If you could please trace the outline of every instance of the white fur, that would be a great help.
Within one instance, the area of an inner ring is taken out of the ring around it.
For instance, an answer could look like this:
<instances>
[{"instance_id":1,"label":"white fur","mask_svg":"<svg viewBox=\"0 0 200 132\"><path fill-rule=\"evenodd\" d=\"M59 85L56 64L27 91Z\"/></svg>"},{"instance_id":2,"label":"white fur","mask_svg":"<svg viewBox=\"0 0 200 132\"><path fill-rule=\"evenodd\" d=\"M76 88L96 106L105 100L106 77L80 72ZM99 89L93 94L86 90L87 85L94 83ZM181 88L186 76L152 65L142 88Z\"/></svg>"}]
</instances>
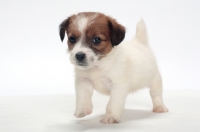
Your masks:
<instances>
[{"instance_id":1,"label":"white fur","mask_svg":"<svg viewBox=\"0 0 200 132\"><path fill-rule=\"evenodd\" d=\"M128 94L129 93L145 87L150 87L150 94L152 98L154 112L164 112L168 111L164 104L162 100L162 81L156 62L155 58L151 50L148 45L147 40L147 34L145 24L142 19L137 25L137 29L136 34L134 40L128 42L124 42L113 48L112 51L99 61L98 61L91 67L87 69L82 69L75 67L76 77L76 82L75 80L76 88L76 97L77 95L75 117L81 117L86 116L92 112L92 104L91 100L93 91L94 89L104 94L110 95L110 100L107 106L106 113L101 122L104 123L113 123L120 122L120 120L124 106L125 100Z\"/></svg>"},{"instance_id":2,"label":"white fur","mask_svg":"<svg viewBox=\"0 0 200 132\"><path fill-rule=\"evenodd\" d=\"M84 34L84 30L86 27L88 22L88 18L86 17L81 17L83 18L79 18L81 19L77 21L78 29L82 34Z\"/></svg>"}]
</instances>

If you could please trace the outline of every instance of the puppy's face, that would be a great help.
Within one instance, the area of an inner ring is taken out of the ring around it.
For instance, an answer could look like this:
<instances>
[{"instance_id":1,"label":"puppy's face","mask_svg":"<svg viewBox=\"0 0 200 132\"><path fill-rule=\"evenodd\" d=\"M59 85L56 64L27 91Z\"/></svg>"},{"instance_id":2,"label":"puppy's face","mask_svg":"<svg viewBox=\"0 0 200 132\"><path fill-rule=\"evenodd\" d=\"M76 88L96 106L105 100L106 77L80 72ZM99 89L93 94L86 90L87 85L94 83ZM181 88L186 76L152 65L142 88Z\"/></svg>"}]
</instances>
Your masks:
<instances>
[{"instance_id":1,"label":"puppy's face","mask_svg":"<svg viewBox=\"0 0 200 132\"><path fill-rule=\"evenodd\" d=\"M60 37L62 41L63 41L66 31L68 38L68 46L70 54L70 59L72 63L73 64L78 68L83 69L87 69L92 67L96 65L98 61L99 61L104 57L111 51L113 47L117 45L124 39L125 33L125 29L122 25L118 24L115 20L110 17L104 15L100 13L88 12L84 12L76 15L73 15L65 20L60 24Z\"/></svg>"}]
</instances>

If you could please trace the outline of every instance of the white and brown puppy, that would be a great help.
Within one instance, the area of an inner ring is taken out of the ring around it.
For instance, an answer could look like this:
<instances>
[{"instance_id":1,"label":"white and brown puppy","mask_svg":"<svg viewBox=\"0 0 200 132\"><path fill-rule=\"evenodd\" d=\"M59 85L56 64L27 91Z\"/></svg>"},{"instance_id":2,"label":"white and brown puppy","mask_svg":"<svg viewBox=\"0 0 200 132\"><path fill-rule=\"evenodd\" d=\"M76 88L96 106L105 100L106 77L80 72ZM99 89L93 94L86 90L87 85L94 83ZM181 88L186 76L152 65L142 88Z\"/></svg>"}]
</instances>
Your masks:
<instances>
[{"instance_id":1,"label":"white and brown puppy","mask_svg":"<svg viewBox=\"0 0 200 132\"><path fill-rule=\"evenodd\" d=\"M110 99L107 105L106 113L101 122L104 123L116 123L120 121L126 98L129 93L145 87L149 87L153 105L153 112L167 112L168 110L165 106L162 99L162 80L157 66L156 61L148 44L146 28L143 19L139 23L138 21L135 38L129 42L121 43L125 36L125 28L114 19L103 14L95 12L84 12L69 17L60 24L60 35L62 42L66 31L68 38L68 44L71 62L75 65L75 71L76 105L75 116L79 118L91 114L93 106L92 101L93 89L103 94L110 95Z\"/></svg>"}]
</instances>

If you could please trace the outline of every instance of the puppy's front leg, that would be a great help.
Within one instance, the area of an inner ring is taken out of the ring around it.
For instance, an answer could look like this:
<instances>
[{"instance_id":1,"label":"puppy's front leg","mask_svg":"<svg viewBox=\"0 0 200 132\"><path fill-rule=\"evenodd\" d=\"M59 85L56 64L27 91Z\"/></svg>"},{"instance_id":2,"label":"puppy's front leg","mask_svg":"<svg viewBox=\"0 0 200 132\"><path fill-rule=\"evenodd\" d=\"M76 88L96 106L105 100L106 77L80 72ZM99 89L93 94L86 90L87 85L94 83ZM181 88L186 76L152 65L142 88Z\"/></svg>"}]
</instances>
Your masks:
<instances>
[{"instance_id":1,"label":"puppy's front leg","mask_svg":"<svg viewBox=\"0 0 200 132\"><path fill-rule=\"evenodd\" d=\"M122 112L124 108L125 101L128 93L127 87L126 83L125 85L119 84L116 87L116 85L111 88L111 91L109 103L107 105L106 113L101 121L101 123L108 124L119 123L120 121L120 117L121 119Z\"/></svg>"},{"instance_id":2,"label":"puppy's front leg","mask_svg":"<svg viewBox=\"0 0 200 132\"><path fill-rule=\"evenodd\" d=\"M79 77L75 79L77 80L75 82L76 94L76 109L74 115L75 116L78 118L79 118L83 117L92 113L92 100L93 90L93 86L92 82L89 79L85 78Z\"/></svg>"}]
</instances>

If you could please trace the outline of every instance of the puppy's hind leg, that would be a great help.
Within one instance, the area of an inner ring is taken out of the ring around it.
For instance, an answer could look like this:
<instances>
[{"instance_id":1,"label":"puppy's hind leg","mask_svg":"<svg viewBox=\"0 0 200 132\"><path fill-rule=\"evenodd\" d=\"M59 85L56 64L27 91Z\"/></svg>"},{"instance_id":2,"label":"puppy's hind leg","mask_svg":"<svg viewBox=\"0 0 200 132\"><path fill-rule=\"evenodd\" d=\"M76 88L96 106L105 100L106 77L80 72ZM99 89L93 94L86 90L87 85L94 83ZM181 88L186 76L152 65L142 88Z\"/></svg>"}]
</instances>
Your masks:
<instances>
[{"instance_id":1,"label":"puppy's hind leg","mask_svg":"<svg viewBox=\"0 0 200 132\"><path fill-rule=\"evenodd\" d=\"M162 79L159 73L160 72L158 72L152 81L149 87L150 87L150 95L152 99L153 105L153 112L161 113L164 112L168 112L168 108L164 105L162 97Z\"/></svg>"}]
</instances>

